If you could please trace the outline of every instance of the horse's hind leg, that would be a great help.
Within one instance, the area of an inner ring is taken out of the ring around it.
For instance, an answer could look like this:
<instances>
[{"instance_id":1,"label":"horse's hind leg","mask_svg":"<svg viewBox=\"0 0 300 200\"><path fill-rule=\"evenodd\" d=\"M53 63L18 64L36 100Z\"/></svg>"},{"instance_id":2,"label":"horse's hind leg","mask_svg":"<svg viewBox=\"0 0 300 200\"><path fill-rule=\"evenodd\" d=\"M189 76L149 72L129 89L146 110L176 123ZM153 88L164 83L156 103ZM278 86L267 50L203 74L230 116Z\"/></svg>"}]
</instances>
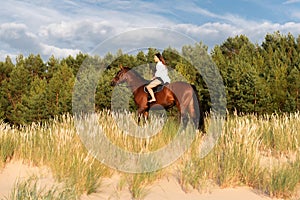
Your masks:
<instances>
[{"instance_id":1,"label":"horse's hind leg","mask_svg":"<svg viewBox=\"0 0 300 200\"><path fill-rule=\"evenodd\" d=\"M196 129L198 129L199 124L198 123L198 113L195 108L195 103L192 99L188 106L188 109L190 117L191 118Z\"/></svg>"},{"instance_id":2,"label":"horse's hind leg","mask_svg":"<svg viewBox=\"0 0 300 200\"><path fill-rule=\"evenodd\" d=\"M192 101L190 103L188 107L189 111L189 114L194 124L195 128L203 132L205 132L204 121L204 115L203 111L202 111L200 106L198 100L194 97Z\"/></svg>"},{"instance_id":3,"label":"horse's hind leg","mask_svg":"<svg viewBox=\"0 0 300 200\"><path fill-rule=\"evenodd\" d=\"M185 129L187 127L188 121L188 117L187 110L186 106L180 105L179 101L176 101L176 105L178 110L179 118L179 123L182 123L183 128Z\"/></svg>"},{"instance_id":4,"label":"horse's hind leg","mask_svg":"<svg viewBox=\"0 0 300 200\"><path fill-rule=\"evenodd\" d=\"M188 115L186 113L182 113L181 116L182 120L183 128L186 128L189 120Z\"/></svg>"}]
</instances>

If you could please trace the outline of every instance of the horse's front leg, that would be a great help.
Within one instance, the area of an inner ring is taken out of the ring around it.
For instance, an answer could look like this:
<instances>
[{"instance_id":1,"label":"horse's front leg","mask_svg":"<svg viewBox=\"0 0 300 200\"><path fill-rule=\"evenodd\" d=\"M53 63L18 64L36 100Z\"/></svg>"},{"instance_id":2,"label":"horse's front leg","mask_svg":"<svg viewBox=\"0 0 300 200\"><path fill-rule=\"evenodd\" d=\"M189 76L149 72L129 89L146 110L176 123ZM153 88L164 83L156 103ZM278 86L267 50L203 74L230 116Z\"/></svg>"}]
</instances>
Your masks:
<instances>
[{"instance_id":1,"label":"horse's front leg","mask_svg":"<svg viewBox=\"0 0 300 200\"><path fill-rule=\"evenodd\" d=\"M143 119L146 120L148 119L149 111L148 113L148 108L142 107L141 109L141 106L138 110L138 124L140 124L141 118L145 118Z\"/></svg>"}]
</instances>

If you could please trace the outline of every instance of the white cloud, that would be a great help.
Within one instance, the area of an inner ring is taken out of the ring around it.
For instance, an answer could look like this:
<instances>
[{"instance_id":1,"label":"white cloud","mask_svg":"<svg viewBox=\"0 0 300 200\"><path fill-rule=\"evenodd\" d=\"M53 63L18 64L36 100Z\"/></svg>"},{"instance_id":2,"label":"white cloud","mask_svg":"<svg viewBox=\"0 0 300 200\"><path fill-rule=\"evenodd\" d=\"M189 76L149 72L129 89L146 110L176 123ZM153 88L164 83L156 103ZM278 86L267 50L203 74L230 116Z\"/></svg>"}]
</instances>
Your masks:
<instances>
[{"instance_id":1,"label":"white cloud","mask_svg":"<svg viewBox=\"0 0 300 200\"><path fill-rule=\"evenodd\" d=\"M283 3L284 4L288 4L299 3L300 1L300 0L288 0Z\"/></svg>"},{"instance_id":2,"label":"white cloud","mask_svg":"<svg viewBox=\"0 0 300 200\"><path fill-rule=\"evenodd\" d=\"M74 56L80 52L80 50L78 49L74 49L60 48L53 46L45 44L41 44L40 47L41 47L41 51L43 55L55 55L55 56L59 55L59 57L63 57L64 58L69 56L70 55Z\"/></svg>"},{"instance_id":3,"label":"white cloud","mask_svg":"<svg viewBox=\"0 0 300 200\"><path fill-rule=\"evenodd\" d=\"M5 60L8 55L11 59L13 63L14 62L16 57L17 57L18 54L13 54L4 50L0 50L0 61L5 61Z\"/></svg>"},{"instance_id":4,"label":"white cloud","mask_svg":"<svg viewBox=\"0 0 300 200\"><path fill-rule=\"evenodd\" d=\"M241 28L231 25L232 24L222 23L217 22L215 23L206 23L202 25L186 24L180 24L173 26L174 29L187 35L191 36L194 40L198 41L202 41L203 43L211 48L212 47L216 44L219 44L227 38L227 37L232 36L239 34L241 34L243 30Z\"/></svg>"},{"instance_id":5,"label":"white cloud","mask_svg":"<svg viewBox=\"0 0 300 200\"><path fill-rule=\"evenodd\" d=\"M27 49L32 50L34 50L36 45L38 44L37 39L34 33L28 31L28 27L24 24L16 23L5 23L0 25L0 38L2 43L5 43L12 48L17 49L23 51L27 51Z\"/></svg>"},{"instance_id":6,"label":"white cloud","mask_svg":"<svg viewBox=\"0 0 300 200\"><path fill-rule=\"evenodd\" d=\"M291 33L296 37L300 32L300 23L288 22L283 24L275 23L268 22L258 23L252 26L239 26L226 23L220 23L208 23L198 26L191 24L182 24L174 26L175 29L181 32L183 32L194 37L195 38L199 39L209 46L212 46L216 44L221 44L226 38L242 34L246 35L251 41L255 43L259 43L263 41L266 34L269 33L274 33L275 31L279 31L284 34Z\"/></svg>"},{"instance_id":7,"label":"white cloud","mask_svg":"<svg viewBox=\"0 0 300 200\"><path fill-rule=\"evenodd\" d=\"M21 37L22 34L26 33L27 26L25 24L17 23L5 23L0 25L0 38L5 40L6 39L16 39L20 37Z\"/></svg>"},{"instance_id":8,"label":"white cloud","mask_svg":"<svg viewBox=\"0 0 300 200\"><path fill-rule=\"evenodd\" d=\"M62 21L59 23L52 23L46 26L42 26L39 31L39 35L42 37L54 38L59 39L65 39L67 40L71 38L73 39L78 38L92 38L96 36L101 37L106 36L113 31L113 27L110 25L108 21L101 21L83 20L79 20L75 21Z\"/></svg>"},{"instance_id":9,"label":"white cloud","mask_svg":"<svg viewBox=\"0 0 300 200\"><path fill-rule=\"evenodd\" d=\"M216 22L217 23L206 23L200 26L191 24L179 24L174 26L174 28L186 33L187 34L191 35L196 36L216 37L220 35L233 35L240 34L241 30L240 28L234 26L229 24Z\"/></svg>"},{"instance_id":10,"label":"white cloud","mask_svg":"<svg viewBox=\"0 0 300 200\"><path fill-rule=\"evenodd\" d=\"M50 23L59 19L63 19L65 16L56 10L47 7L46 0L44 6L36 5L34 0L30 3L25 1L12 0L8 0L10 1L5 1L1 2L1 5L2 9L0 13L0 23L10 22L14 22L23 23L25 24L32 29L37 28L42 25Z\"/></svg>"},{"instance_id":11,"label":"white cloud","mask_svg":"<svg viewBox=\"0 0 300 200\"><path fill-rule=\"evenodd\" d=\"M23 1L11 0L2 2L4 11L0 13L0 52L14 55L20 53L24 54L29 53L40 53L45 59L52 54L57 57L64 57L69 54L73 55L80 51L84 52L88 52L95 48L98 44L121 33L132 30L145 27L159 27L174 30L185 34L197 41L201 41L210 47L221 43L230 36L244 34L254 42L259 42L263 40L266 33L271 33L278 30L283 33L290 32L295 35L300 34L300 23L293 22L279 23L274 23L264 20L256 21L245 19L238 15L230 13L214 13L189 2L180 3L179 1L175 1L173 9L165 6L170 6L156 3L158 2L134 1L118 1L96 0L74 1L69 0L57 1L43 0L33 1ZM141 44L150 45L151 40L148 36L144 36L137 31L135 34L131 31L130 35L126 35L130 41ZM181 12L191 13L207 20L201 24L196 24L189 22L180 21ZM167 36L159 35L158 38L165 39L163 44L172 43L172 39ZM126 41L120 39L119 43L111 44L120 47L126 45ZM284 2L287 4L294 3L300 0L291 0ZM295 17L300 18L299 12L293 12Z\"/></svg>"},{"instance_id":12,"label":"white cloud","mask_svg":"<svg viewBox=\"0 0 300 200\"><path fill-rule=\"evenodd\" d=\"M12 52L16 52L19 54L28 54L33 53L40 54L46 58L51 55L55 55L58 57L65 57L69 55L74 55L80 51L77 49L60 48L58 47L45 44L33 33L29 29L25 24L15 23L5 23L0 25L0 35L1 47L5 46L9 50L0 50L2 59L6 57L6 55L11 55L14 59L17 54Z\"/></svg>"}]
</instances>

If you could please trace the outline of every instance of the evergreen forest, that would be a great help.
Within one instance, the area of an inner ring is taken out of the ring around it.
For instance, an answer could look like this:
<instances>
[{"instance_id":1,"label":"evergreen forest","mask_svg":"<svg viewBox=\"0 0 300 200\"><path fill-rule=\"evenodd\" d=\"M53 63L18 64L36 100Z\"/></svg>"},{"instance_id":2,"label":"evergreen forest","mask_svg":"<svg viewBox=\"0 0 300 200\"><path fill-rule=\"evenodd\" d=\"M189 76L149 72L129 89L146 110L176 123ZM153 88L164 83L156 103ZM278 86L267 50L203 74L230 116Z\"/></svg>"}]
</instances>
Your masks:
<instances>
[{"instance_id":1,"label":"evergreen forest","mask_svg":"<svg viewBox=\"0 0 300 200\"><path fill-rule=\"evenodd\" d=\"M227 38L222 44L214 46L208 53L208 47L201 42L191 45L183 46L180 52L170 47L166 48L162 53L169 67L181 74L187 81L196 87L201 105L207 113L211 108L210 94L201 74L193 65L188 58L192 57L199 61L205 70L208 55L212 60L222 76L226 94L226 102L226 108L229 113L254 113L258 115L277 113L291 113L299 111L300 107L300 35L296 37L291 34L283 34L276 32L266 35L261 44L253 44L245 34ZM111 99L113 88L110 84L112 79L116 74L120 65L131 67L147 65L154 70L155 65L153 57L157 50L150 47L147 52L141 51L133 55L124 53L120 49L115 55L109 52L102 57L96 55L92 56L87 54L79 53L75 56L69 56L65 58L59 59L52 56L45 62L40 55L31 54L27 56L18 55L14 62L8 55L0 64L0 120L15 125L20 125L43 121L68 113L72 113L72 98L82 98L83 103L90 100L79 96L73 97L75 79L84 79L88 82L94 77L80 77L79 74L91 65L98 66L92 70L100 70L102 75L98 78L93 102L97 111L111 108ZM133 102L130 108L135 109ZM152 72L142 72L147 75ZM185 60L179 55L184 55Z\"/></svg>"}]
</instances>

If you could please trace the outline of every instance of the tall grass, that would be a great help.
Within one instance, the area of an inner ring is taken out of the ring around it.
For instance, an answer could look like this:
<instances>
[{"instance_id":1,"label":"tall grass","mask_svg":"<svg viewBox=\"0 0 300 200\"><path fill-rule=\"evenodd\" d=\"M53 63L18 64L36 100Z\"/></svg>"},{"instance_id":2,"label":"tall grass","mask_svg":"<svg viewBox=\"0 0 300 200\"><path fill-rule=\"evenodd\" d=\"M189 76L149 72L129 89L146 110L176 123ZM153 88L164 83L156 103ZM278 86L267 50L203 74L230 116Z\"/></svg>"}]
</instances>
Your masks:
<instances>
[{"instance_id":1,"label":"tall grass","mask_svg":"<svg viewBox=\"0 0 300 200\"><path fill-rule=\"evenodd\" d=\"M259 159L259 136L255 132L255 124L253 127L251 120L230 117L226 122L217 144L213 150L205 157L203 159L199 157L198 147L204 140L206 138L200 138L194 143L195 147L192 148L191 157L188 157L181 170L183 175L181 177L184 188L189 184L194 188L202 189L201 183L206 180L211 179L222 187L234 186L243 183L250 185L254 185L259 181L262 171Z\"/></svg>"},{"instance_id":2,"label":"tall grass","mask_svg":"<svg viewBox=\"0 0 300 200\"><path fill-rule=\"evenodd\" d=\"M300 147L298 142L300 139L300 115L297 113L293 115L278 115L259 117L253 115L239 116L229 116L224 126L222 133L216 146L206 157L202 159L196 156L200 152L197 152L197 148L192 148L192 151L180 169L181 179L181 183L185 189L190 185L194 188L203 189L202 183L208 180L212 180L217 184L223 187L242 185L247 185L259 189L263 192L276 197L289 197L294 193L297 186L300 182L299 159ZM194 144L196 147L200 145L203 139L198 139ZM295 158L290 158L292 154ZM265 161L270 158L270 162ZM272 152L266 155L266 152Z\"/></svg>"},{"instance_id":3,"label":"tall grass","mask_svg":"<svg viewBox=\"0 0 300 200\"><path fill-rule=\"evenodd\" d=\"M299 168L300 170L300 164L299 160L292 163L284 164L280 166L276 166L269 171L268 173L264 174L264 180L267 182L264 184L264 191L272 197L286 198L290 198L294 193L295 188L296 188L299 183L300 179Z\"/></svg>"},{"instance_id":4,"label":"tall grass","mask_svg":"<svg viewBox=\"0 0 300 200\"><path fill-rule=\"evenodd\" d=\"M96 160L89 153L85 148L77 134L73 122L73 117L66 115L60 119L56 119L48 123L41 124L35 123L31 125L18 128L10 128L10 126L5 124L1 124L0 133L1 142L2 162L5 162L7 157L14 157L14 159L20 159L38 166L45 165L49 167L53 174L53 175L58 182L64 182L68 188L75 188L76 194L78 197L84 193L89 194L95 192L101 183L101 177L107 176L111 176L111 171Z\"/></svg>"},{"instance_id":5,"label":"tall grass","mask_svg":"<svg viewBox=\"0 0 300 200\"><path fill-rule=\"evenodd\" d=\"M73 200L77 198L75 194L76 194L76 191L72 188L58 188L54 186L50 187L43 186L38 182L38 178L36 177L29 177L28 179L21 181L17 181L14 185L14 187L7 199L12 200L34 200L32 199L39 200L62 200L60 199L69 200Z\"/></svg>"},{"instance_id":6,"label":"tall grass","mask_svg":"<svg viewBox=\"0 0 300 200\"><path fill-rule=\"evenodd\" d=\"M155 172L136 174L128 174L126 175L126 179L128 184L128 188L130 192L132 195L133 199L138 200L145 198L149 191L149 188L146 186L148 186L161 176L161 173L163 172L158 171L160 172Z\"/></svg>"},{"instance_id":7,"label":"tall grass","mask_svg":"<svg viewBox=\"0 0 300 200\"><path fill-rule=\"evenodd\" d=\"M242 185L247 185L257 189L271 196L288 198L294 195L297 187L300 183L300 113L278 115L277 114L260 116L251 115L237 116L238 115L228 116L217 142L212 151L203 158L200 157L201 151L199 147L208 136L198 133L190 149L176 162L165 170L178 175L178 180L186 192L191 188L202 190L212 184L216 184L222 187L226 187ZM45 165L49 167L58 182L63 182L67 189L72 187L77 199L84 193L89 194L97 191L101 184L101 177L112 176L113 170L107 168L92 156L93 152L88 151L76 131L74 117L66 115L47 123L35 123L31 125L18 128L11 127L4 123L0 123L0 166L4 166L10 159L21 159L36 165ZM178 125L174 120L151 117L150 122L145 122L136 129L127 121L132 113L118 114L104 111L97 114L96 122L102 126L107 137L112 143L129 152L144 153L155 151L171 143L176 136ZM152 173L130 174L124 173L129 190L135 199L142 199L147 193L147 186L162 176L161 171ZM28 187L36 191L34 184L30 183L30 185L18 184L14 190L26 191ZM206 120L207 128L212 122L208 116ZM117 122L127 126L121 129ZM143 135L138 135L140 130L144 130ZM146 167L155 163L145 163ZM133 135L128 134L128 130L135 134ZM83 130L88 127L82 126ZM98 141L97 145L101 148Z\"/></svg>"},{"instance_id":8,"label":"tall grass","mask_svg":"<svg viewBox=\"0 0 300 200\"><path fill-rule=\"evenodd\" d=\"M127 151L139 153L151 152L163 147L171 142L175 138L178 127L178 123L173 120L165 120L165 117L161 116L156 116L150 115L150 120L137 125L137 116L131 113L110 113L110 111L106 111L98 113L97 118L102 127L104 132L111 142L117 146Z\"/></svg>"},{"instance_id":9,"label":"tall grass","mask_svg":"<svg viewBox=\"0 0 300 200\"><path fill-rule=\"evenodd\" d=\"M288 154L295 151L299 150L300 142L300 125L299 121L300 117L300 113L279 115L277 114L269 115L265 115L256 119L257 120L257 124L259 128L258 132L262 133L261 135L262 143L261 150L272 152L274 154L278 154L283 153Z\"/></svg>"},{"instance_id":10,"label":"tall grass","mask_svg":"<svg viewBox=\"0 0 300 200\"><path fill-rule=\"evenodd\" d=\"M11 159L13 157L16 146L16 141L12 135L11 136L11 132L13 132L10 127L3 123L0 123L0 162L0 167L3 167L5 163Z\"/></svg>"}]
</instances>

